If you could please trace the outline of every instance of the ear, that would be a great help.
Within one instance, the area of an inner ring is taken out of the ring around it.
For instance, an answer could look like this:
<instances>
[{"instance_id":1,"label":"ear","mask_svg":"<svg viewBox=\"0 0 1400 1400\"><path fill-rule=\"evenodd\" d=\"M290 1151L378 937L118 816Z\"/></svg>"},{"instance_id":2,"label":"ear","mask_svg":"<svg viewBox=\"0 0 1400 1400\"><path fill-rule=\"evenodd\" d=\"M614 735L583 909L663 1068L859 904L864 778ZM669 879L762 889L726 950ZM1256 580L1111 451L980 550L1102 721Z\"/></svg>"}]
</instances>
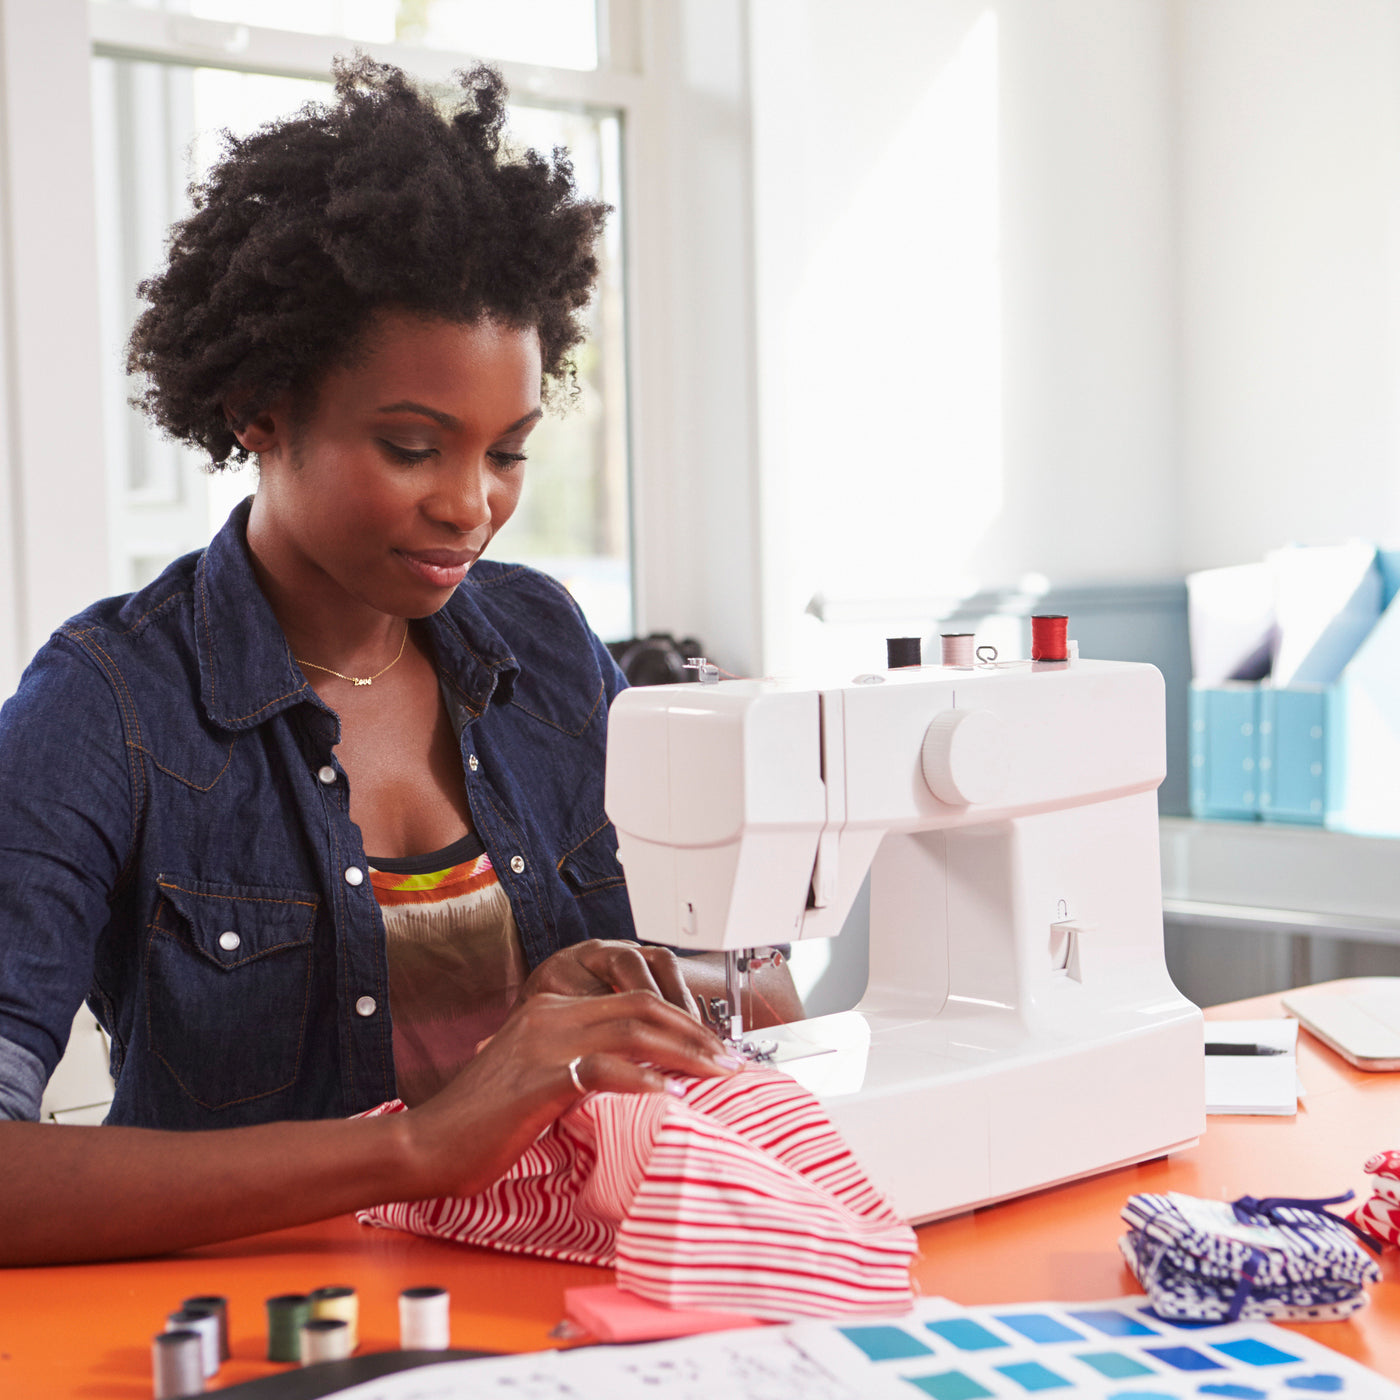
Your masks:
<instances>
[{"instance_id":1,"label":"ear","mask_svg":"<svg viewBox=\"0 0 1400 1400\"><path fill-rule=\"evenodd\" d=\"M228 425L241 446L247 451L261 456L271 452L284 444L289 404L285 397L281 397L261 412L248 416L242 404L236 400L224 400L223 411Z\"/></svg>"}]
</instances>

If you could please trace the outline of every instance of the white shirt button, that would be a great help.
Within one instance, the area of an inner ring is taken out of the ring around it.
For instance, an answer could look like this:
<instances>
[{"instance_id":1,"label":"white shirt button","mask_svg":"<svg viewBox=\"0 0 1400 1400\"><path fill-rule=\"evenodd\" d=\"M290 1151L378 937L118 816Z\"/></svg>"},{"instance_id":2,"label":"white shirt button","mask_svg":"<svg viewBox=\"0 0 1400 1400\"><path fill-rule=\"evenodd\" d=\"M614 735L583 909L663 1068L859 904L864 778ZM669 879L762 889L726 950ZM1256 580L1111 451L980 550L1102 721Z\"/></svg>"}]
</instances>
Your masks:
<instances>
[{"instance_id":1,"label":"white shirt button","mask_svg":"<svg viewBox=\"0 0 1400 1400\"><path fill-rule=\"evenodd\" d=\"M320 782L325 785L331 785L335 783L337 776L335 768L328 764L319 768L317 775Z\"/></svg>"},{"instance_id":2,"label":"white shirt button","mask_svg":"<svg viewBox=\"0 0 1400 1400\"><path fill-rule=\"evenodd\" d=\"M344 877L347 883L352 886L358 886L362 884L365 878L363 870L355 866L351 866L346 869L344 873Z\"/></svg>"},{"instance_id":3,"label":"white shirt button","mask_svg":"<svg viewBox=\"0 0 1400 1400\"><path fill-rule=\"evenodd\" d=\"M219 940L220 947L224 950L231 952L239 948L241 941L239 934L231 930L221 933Z\"/></svg>"},{"instance_id":4,"label":"white shirt button","mask_svg":"<svg viewBox=\"0 0 1400 1400\"><path fill-rule=\"evenodd\" d=\"M479 769L479 760L475 754L470 754L467 761L470 771L475 772Z\"/></svg>"},{"instance_id":5,"label":"white shirt button","mask_svg":"<svg viewBox=\"0 0 1400 1400\"><path fill-rule=\"evenodd\" d=\"M521 856L517 855L511 858L510 863L511 870L517 875L523 873L525 869L525 861Z\"/></svg>"},{"instance_id":6,"label":"white shirt button","mask_svg":"<svg viewBox=\"0 0 1400 1400\"><path fill-rule=\"evenodd\" d=\"M362 1017L370 1017L377 1011L377 1004L374 998L368 995L359 997L355 1004L355 1011Z\"/></svg>"}]
</instances>

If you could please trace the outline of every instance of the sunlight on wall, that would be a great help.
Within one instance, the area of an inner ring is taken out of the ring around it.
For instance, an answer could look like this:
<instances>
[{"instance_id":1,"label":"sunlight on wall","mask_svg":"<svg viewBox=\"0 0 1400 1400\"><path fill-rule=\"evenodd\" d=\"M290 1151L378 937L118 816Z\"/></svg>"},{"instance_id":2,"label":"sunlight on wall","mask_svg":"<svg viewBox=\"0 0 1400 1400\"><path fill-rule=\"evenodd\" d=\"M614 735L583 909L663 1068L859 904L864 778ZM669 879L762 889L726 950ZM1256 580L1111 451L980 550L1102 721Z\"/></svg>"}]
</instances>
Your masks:
<instances>
[{"instance_id":1,"label":"sunlight on wall","mask_svg":"<svg viewBox=\"0 0 1400 1400\"><path fill-rule=\"evenodd\" d=\"M999 252L998 31L996 14L984 12L872 164L868 176L807 265L786 335L789 402L807 400L807 411L794 416L799 440L787 443L794 474L789 535L793 587L836 598L923 597L958 590L970 556L1001 510L1003 493L1001 425L1001 285ZM821 647L830 659L830 633Z\"/></svg>"}]
</instances>

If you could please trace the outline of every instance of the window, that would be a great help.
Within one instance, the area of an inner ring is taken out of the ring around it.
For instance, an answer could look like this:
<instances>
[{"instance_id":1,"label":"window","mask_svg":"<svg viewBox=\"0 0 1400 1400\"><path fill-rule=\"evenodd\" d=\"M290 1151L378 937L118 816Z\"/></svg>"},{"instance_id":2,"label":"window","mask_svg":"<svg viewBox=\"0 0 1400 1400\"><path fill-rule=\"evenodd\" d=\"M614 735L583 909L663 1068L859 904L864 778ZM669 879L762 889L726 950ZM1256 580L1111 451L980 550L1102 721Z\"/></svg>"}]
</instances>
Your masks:
<instances>
[{"instance_id":1,"label":"window","mask_svg":"<svg viewBox=\"0 0 1400 1400\"><path fill-rule=\"evenodd\" d=\"M92 58L93 122L97 177L104 423L108 471L110 590L139 588L179 554L202 547L236 502L255 488L255 467L207 473L201 454L163 439L128 401L139 385L125 375L123 345L141 306L136 285L161 265L167 227L189 210L186 189L221 156L221 130L241 134L331 94L327 80L116 54L108 44ZM510 137L520 146L569 149L580 191L615 207L601 249L602 276L588 316L589 336L575 353L580 394L563 413L550 413L532 437L530 470L520 508L497 546L498 556L532 563L566 582L596 630L608 639L631 635L633 611L630 557L622 204L622 114L614 107L517 103L511 110ZM239 45L235 16L365 40L412 38L446 43L471 31L471 15L489 7L440 0L189 0L187 14L215 26L204 35ZM585 0L542 0L498 8L513 18L481 25L483 34L511 54L597 67L596 18ZM376 50L413 72L415 51ZM263 50L275 50L286 29L263 33ZM106 10L158 9L100 0ZM579 15L587 15L588 44L579 37ZM530 48L531 36L545 33L549 43Z\"/></svg>"},{"instance_id":2,"label":"window","mask_svg":"<svg viewBox=\"0 0 1400 1400\"><path fill-rule=\"evenodd\" d=\"M111 3L184 14L197 18L350 39L363 42L411 44L508 61L579 70L597 69L599 57L597 0L105 0Z\"/></svg>"},{"instance_id":3,"label":"window","mask_svg":"<svg viewBox=\"0 0 1400 1400\"><path fill-rule=\"evenodd\" d=\"M206 147L182 148L180 129L193 130L200 85L247 74L250 95L272 79L325 83L335 54L353 46L403 65L425 82L447 84L464 55L443 48L447 17L469 13L446 0L394 6L394 42L350 37L357 0L315 0L336 21L305 19L306 1L234 0L217 12L123 0L9 0L0 6L0 467L0 695L11 691L24 665L55 626L103 594L151 572L165 556L199 545L222 510L195 464L159 460L166 448L135 417L122 421L119 346L135 303L122 310ZM616 600L625 579L635 629L695 636L726 670L755 674L763 664L760 541L785 520L761 521L754 389L753 196L745 0L610 0L596 5L595 66L526 48L499 64L517 102L521 135L543 140L533 121L562 123L582 167L595 161L605 196L620 211L610 223L610 281L598 304L596 386L565 423L592 437L609 464L599 502L567 513L590 530L581 544L551 538L559 523L519 514L502 538L555 563L585 598L599 573L598 591ZM130 83L129 101L150 103L162 137L149 142L151 176L128 189L110 151L118 121L116 72L121 64L166 71L164 83ZM557 39L564 0L510 0L496 8ZM534 457L529 490L539 503L574 468ZM585 604L601 631L622 630L593 599ZM110 504L109 478L118 475L134 501ZM153 456L141 462L129 437L139 429ZM398 29L398 17L435 28ZM106 375L107 423L99 412Z\"/></svg>"}]
</instances>

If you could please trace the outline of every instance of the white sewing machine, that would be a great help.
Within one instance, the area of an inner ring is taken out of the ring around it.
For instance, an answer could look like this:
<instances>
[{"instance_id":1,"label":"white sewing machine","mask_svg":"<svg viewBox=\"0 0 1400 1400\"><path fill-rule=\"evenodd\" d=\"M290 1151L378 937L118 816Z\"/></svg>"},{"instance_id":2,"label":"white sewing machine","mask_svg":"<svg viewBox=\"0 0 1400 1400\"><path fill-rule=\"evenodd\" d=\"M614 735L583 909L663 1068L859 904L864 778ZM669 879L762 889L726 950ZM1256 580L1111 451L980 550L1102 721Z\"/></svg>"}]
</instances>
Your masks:
<instances>
[{"instance_id":1,"label":"white sewing machine","mask_svg":"<svg viewBox=\"0 0 1400 1400\"><path fill-rule=\"evenodd\" d=\"M926 1220L1191 1145L1205 1128L1201 1014L1171 984L1163 952L1156 790L1165 773L1163 681L1152 666L1076 659L1068 662L892 669L825 686L775 680L642 687L621 692L610 711L606 794L639 935L647 941L727 953L838 934L868 870L871 875L869 982L855 1010L765 1031L782 1068L818 1095L871 1178L909 1221Z\"/></svg>"}]
</instances>

